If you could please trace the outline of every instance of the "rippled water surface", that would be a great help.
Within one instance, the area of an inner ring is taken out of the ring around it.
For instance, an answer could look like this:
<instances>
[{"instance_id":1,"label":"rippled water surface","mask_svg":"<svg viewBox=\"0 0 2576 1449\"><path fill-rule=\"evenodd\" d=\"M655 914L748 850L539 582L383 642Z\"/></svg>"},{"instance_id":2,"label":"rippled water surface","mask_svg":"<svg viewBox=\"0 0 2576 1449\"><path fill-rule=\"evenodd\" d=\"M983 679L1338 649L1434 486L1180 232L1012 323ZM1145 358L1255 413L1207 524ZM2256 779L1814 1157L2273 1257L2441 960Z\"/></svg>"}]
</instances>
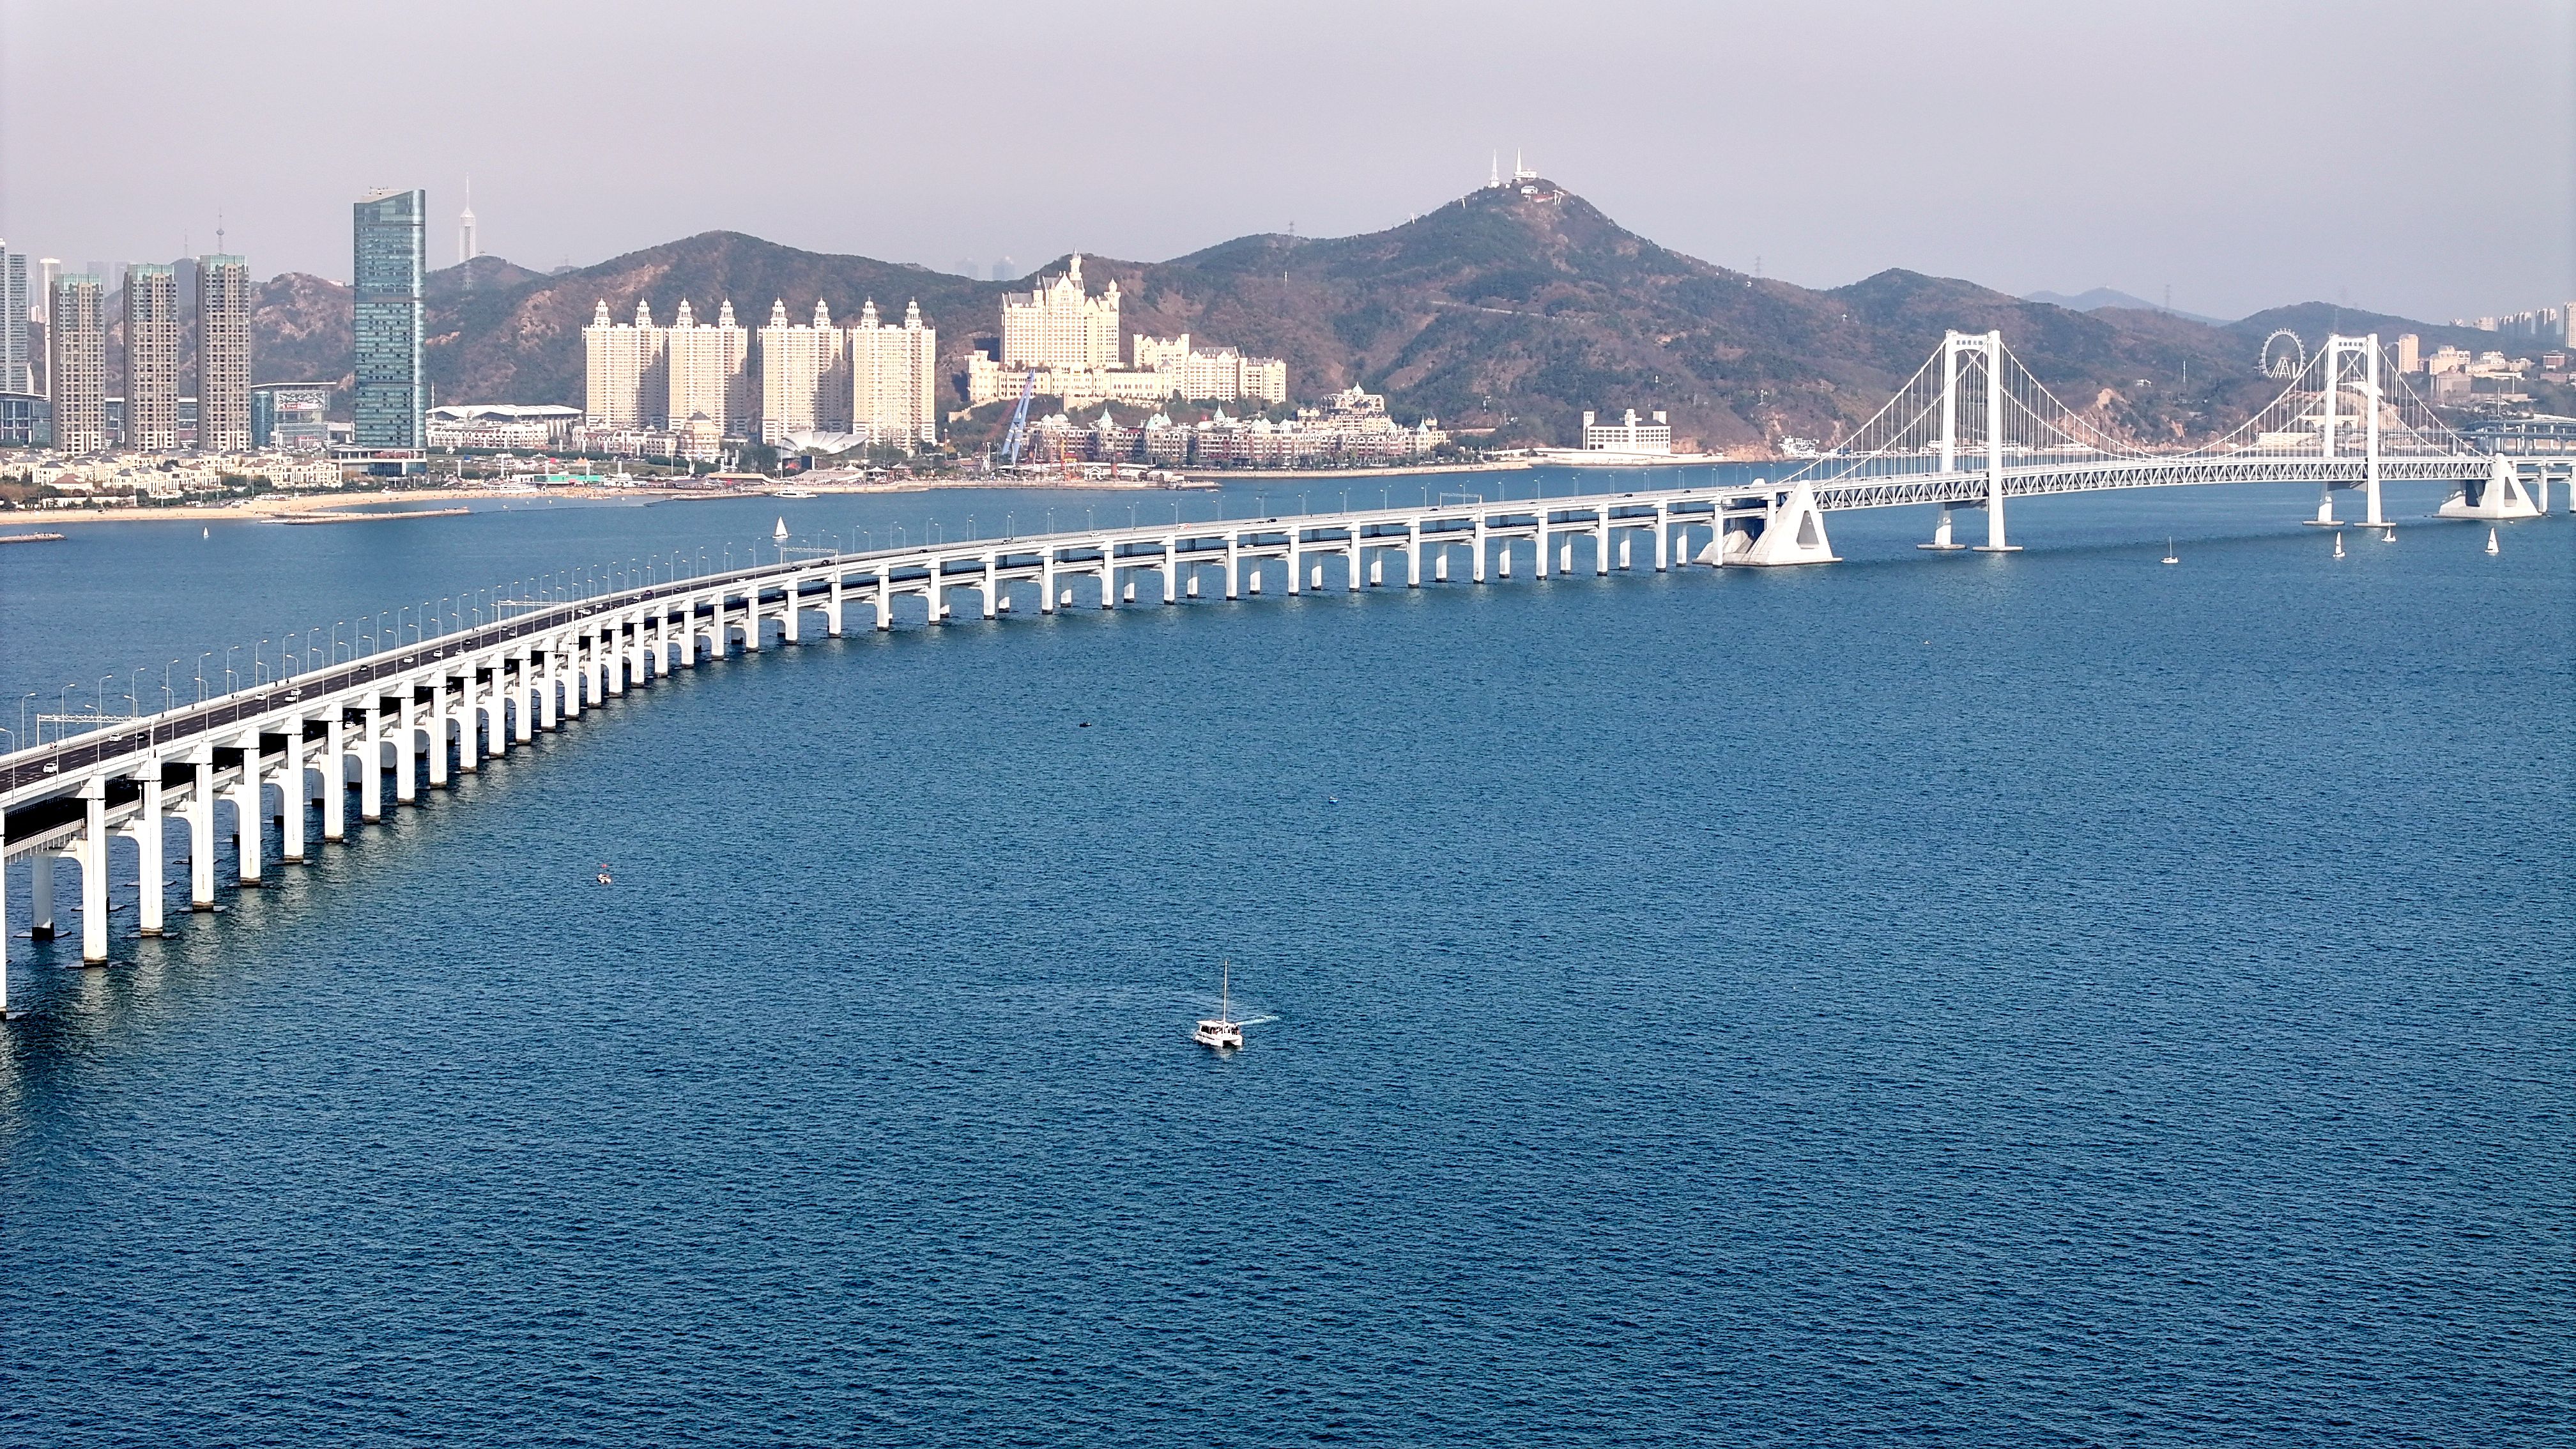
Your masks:
<instances>
[{"instance_id":1,"label":"rippled water surface","mask_svg":"<svg viewBox=\"0 0 2576 1449\"><path fill-rule=\"evenodd\" d=\"M1857 1443L2563 1443L2574 1429L2576 1059L2571 526L2564 516L2502 532L2421 523L2334 561L2301 493L2239 488L2040 502L2016 510L2021 556L1922 556L1923 515L1835 517L1842 566L1375 591L978 621L774 649L652 684L245 892L160 943L126 939L132 856L119 853L116 964L83 972L71 940L7 942L18 1019L0 1028L0 1433L6 1443ZM799 534L979 533L1128 508L1132 496L961 495L548 510L323 528L123 525L0 552L0 685L75 710L91 692L190 694L204 648L258 640L563 566L756 545L782 511ZM1252 1045L1221 1061L1187 1042L1228 956Z\"/></svg>"}]
</instances>

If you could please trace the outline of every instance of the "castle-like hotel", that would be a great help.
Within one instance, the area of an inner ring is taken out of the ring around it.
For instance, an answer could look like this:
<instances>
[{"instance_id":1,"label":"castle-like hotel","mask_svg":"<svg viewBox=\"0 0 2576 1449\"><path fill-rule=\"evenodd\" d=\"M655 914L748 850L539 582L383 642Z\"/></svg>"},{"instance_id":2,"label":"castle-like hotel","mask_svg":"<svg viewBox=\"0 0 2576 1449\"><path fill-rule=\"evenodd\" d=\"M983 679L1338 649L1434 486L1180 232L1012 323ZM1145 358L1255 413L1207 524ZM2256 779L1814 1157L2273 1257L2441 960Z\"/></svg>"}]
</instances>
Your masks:
<instances>
[{"instance_id":1,"label":"castle-like hotel","mask_svg":"<svg viewBox=\"0 0 2576 1449\"><path fill-rule=\"evenodd\" d=\"M1113 278L1098 297L1087 296L1078 254L1063 275L1041 278L1035 291L1005 295L998 359L981 351L969 356L965 392L970 406L1017 397L1034 373L1033 394L1060 399L1067 411L1111 401L1151 407L1175 398L1190 401L1285 403L1288 391L1284 360L1245 357L1230 348L1198 352L1187 333L1171 340L1135 335L1128 365L1121 367L1120 289Z\"/></svg>"}]
</instances>

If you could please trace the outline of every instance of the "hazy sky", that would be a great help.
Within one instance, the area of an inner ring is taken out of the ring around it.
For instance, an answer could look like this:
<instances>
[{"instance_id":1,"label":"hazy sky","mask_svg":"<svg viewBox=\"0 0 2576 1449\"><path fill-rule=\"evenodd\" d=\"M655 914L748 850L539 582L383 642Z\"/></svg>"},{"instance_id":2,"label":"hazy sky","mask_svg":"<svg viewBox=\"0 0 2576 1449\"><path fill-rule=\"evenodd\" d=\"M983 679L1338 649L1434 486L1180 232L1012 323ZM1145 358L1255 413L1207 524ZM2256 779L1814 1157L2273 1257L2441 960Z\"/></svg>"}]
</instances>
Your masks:
<instances>
[{"instance_id":1,"label":"hazy sky","mask_svg":"<svg viewBox=\"0 0 2576 1449\"><path fill-rule=\"evenodd\" d=\"M2576 298L2576 9L2566 0L2153 3L1513 3L878 4L863 0L0 0L0 237L37 254L114 263L213 250L218 217L255 270L348 275L348 202L376 184L429 189L432 264L452 263L468 174L485 250L534 267L593 260L706 229L734 228L803 247L981 270L1005 254L1027 267L1071 249L1152 261L1255 230L1340 234L1389 226L1482 182L1491 150L1525 148L1532 165L1643 234L1698 257L1820 286L1900 265L2021 292L2107 285L2218 316L2311 297L2438 320Z\"/></svg>"}]
</instances>

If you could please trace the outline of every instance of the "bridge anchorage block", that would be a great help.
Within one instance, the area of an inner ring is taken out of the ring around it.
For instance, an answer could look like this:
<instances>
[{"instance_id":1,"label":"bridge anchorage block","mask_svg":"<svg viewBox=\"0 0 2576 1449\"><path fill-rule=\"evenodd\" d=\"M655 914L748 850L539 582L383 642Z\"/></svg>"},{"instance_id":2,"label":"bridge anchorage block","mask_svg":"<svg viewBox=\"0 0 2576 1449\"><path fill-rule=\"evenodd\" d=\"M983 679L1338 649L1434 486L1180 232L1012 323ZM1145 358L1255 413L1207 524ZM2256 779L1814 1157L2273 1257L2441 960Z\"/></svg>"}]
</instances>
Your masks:
<instances>
[{"instance_id":1,"label":"bridge anchorage block","mask_svg":"<svg viewBox=\"0 0 2576 1449\"><path fill-rule=\"evenodd\" d=\"M1719 531L1697 561L1724 566L1776 567L1841 561L1832 551L1821 510L1810 486L1803 481L1768 505L1762 515L1722 519Z\"/></svg>"},{"instance_id":2,"label":"bridge anchorage block","mask_svg":"<svg viewBox=\"0 0 2576 1449\"><path fill-rule=\"evenodd\" d=\"M2444 518L2498 521L2531 519L2543 516L2543 511L2523 486L2513 463L2503 455L2495 456L2488 478L2467 482L2437 509L2437 516Z\"/></svg>"},{"instance_id":3,"label":"bridge anchorage block","mask_svg":"<svg viewBox=\"0 0 2576 1449\"><path fill-rule=\"evenodd\" d=\"M1941 510L1932 541L1916 545L1918 549L1930 551L1963 551L1966 546L1954 541L1953 509L1945 504Z\"/></svg>"},{"instance_id":4,"label":"bridge anchorage block","mask_svg":"<svg viewBox=\"0 0 2576 1449\"><path fill-rule=\"evenodd\" d=\"M2307 527L2336 528L2346 526L2336 520L2332 485L2330 484L2321 496L2315 517L2303 521Z\"/></svg>"}]
</instances>

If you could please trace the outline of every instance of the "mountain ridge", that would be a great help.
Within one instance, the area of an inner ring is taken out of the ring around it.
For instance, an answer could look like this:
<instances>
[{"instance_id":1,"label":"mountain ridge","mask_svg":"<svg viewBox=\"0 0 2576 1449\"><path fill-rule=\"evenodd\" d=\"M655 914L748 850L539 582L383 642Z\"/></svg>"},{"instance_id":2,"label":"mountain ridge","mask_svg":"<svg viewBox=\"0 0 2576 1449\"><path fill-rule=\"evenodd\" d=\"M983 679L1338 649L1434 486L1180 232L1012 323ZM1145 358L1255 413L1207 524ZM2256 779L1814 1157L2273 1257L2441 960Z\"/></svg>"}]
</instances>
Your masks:
<instances>
[{"instance_id":1,"label":"mountain ridge","mask_svg":"<svg viewBox=\"0 0 2576 1449\"><path fill-rule=\"evenodd\" d=\"M1545 181L1473 191L1396 227L1336 239L1248 234L1158 263L1084 254L1088 282L1119 281L1125 333L1190 333L1202 343L1287 359L1293 400L1314 401L1351 384L1386 393L1394 411L1502 442L1570 442L1582 411L1668 411L1678 439L1706 449L1764 453L1788 435L1830 442L1865 420L1937 346L1944 330L1996 330L2051 388L2110 428L2143 440L2174 441L2230 425L2269 395L2255 360L2275 314L2313 322L2313 302L2217 326L2179 314L2124 306L2084 311L1897 268L1830 290L1759 278L1690 257L1628 231L1579 196ZM642 299L665 321L684 296L703 317L729 298L744 326L760 326L776 299L801 321L819 296L844 321L870 298L886 311L916 300L940 334L941 409L958 412L965 353L998 332L1000 295L1030 282L993 282L860 256L811 252L719 229L560 273L541 273L494 258L428 278L425 363L440 400L583 403L581 330L601 300L622 321ZM254 367L261 380L344 380L349 372L346 287L287 273L259 287L254 303ZM999 425L991 404L953 428L968 447ZM2427 337L2455 330L2374 318ZM1029 275L1062 270L1062 257Z\"/></svg>"}]
</instances>

